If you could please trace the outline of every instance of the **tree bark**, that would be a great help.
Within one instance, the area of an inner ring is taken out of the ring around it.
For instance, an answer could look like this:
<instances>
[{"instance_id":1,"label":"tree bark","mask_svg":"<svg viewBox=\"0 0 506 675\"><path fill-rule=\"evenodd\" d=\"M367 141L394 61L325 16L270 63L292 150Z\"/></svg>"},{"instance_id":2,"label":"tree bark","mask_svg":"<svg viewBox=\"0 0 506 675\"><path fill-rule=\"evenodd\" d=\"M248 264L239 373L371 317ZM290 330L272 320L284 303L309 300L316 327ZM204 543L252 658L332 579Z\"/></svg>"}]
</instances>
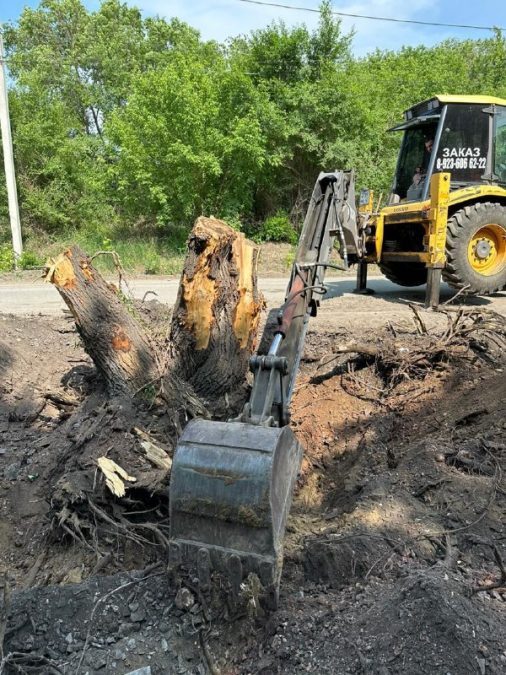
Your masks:
<instances>
[{"instance_id":1,"label":"tree bark","mask_svg":"<svg viewBox=\"0 0 506 675\"><path fill-rule=\"evenodd\" d=\"M207 400L221 396L232 391L245 381L250 356L256 345L259 323L264 301L258 290L256 268L259 248L246 239L243 234L232 229L222 221L212 218L201 217L196 221L189 238L187 255L182 273L179 291L173 314L170 338L170 346L179 375L191 384L197 393Z\"/></svg>"},{"instance_id":2,"label":"tree bark","mask_svg":"<svg viewBox=\"0 0 506 675\"><path fill-rule=\"evenodd\" d=\"M45 279L55 285L72 314L86 351L91 357L111 393L127 392L131 394L156 381L162 375L156 351L148 337L128 310L120 294L115 287L107 283L93 266L89 257L75 245L62 253L50 264L46 272Z\"/></svg>"}]
</instances>

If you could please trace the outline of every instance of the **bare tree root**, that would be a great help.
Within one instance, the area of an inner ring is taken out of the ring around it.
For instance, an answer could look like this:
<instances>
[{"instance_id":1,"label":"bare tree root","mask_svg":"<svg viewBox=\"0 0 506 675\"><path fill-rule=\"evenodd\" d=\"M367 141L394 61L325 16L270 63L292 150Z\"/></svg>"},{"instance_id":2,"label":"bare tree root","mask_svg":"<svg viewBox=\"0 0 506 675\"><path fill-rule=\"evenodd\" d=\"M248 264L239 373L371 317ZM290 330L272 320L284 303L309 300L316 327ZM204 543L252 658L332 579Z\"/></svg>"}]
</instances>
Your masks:
<instances>
[{"instance_id":1,"label":"bare tree root","mask_svg":"<svg viewBox=\"0 0 506 675\"><path fill-rule=\"evenodd\" d=\"M506 587L506 566L503 560L497 545L493 544L488 544L492 546L495 560L498 566L500 573L500 579L496 582L492 582L488 584L475 586L471 588L471 594L475 594L479 592L485 591L489 591L501 588Z\"/></svg>"},{"instance_id":2,"label":"bare tree root","mask_svg":"<svg viewBox=\"0 0 506 675\"><path fill-rule=\"evenodd\" d=\"M41 675L63 675L63 671L57 666L56 662L42 655L20 652L11 652L0 660L0 675L4 674L6 666L10 666L11 671L13 667L19 673L23 674L32 673L38 673Z\"/></svg>"},{"instance_id":3,"label":"bare tree root","mask_svg":"<svg viewBox=\"0 0 506 675\"><path fill-rule=\"evenodd\" d=\"M54 536L58 536L58 531L67 536L94 554L98 560L111 559L112 555L111 551L107 552L97 543L103 541L104 537L118 540L127 540L143 549L160 549L159 555L165 555L169 544L168 539L163 532L161 523L166 520L166 514L161 518L155 515L151 520L140 520L136 522L129 519L126 514L138 517L142 513L154 514L152 509L135 511L127 510L129 507L119 501L115 503L105 500L99 505L95 499L88 495L80 504L74 504L74 508L63 507L57 515L57 522L53 523Z\"/></svg>"}]
</instances>

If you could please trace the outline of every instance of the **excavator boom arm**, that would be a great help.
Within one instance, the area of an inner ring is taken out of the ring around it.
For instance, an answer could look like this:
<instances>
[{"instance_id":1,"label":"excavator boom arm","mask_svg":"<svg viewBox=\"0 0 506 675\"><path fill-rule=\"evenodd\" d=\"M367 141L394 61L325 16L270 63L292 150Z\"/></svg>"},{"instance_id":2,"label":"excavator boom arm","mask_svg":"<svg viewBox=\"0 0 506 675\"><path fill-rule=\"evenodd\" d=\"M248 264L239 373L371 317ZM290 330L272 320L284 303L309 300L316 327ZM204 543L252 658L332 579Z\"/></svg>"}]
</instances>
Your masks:
<instances>
[{"instance_id":1,"label":"excavator boom arm","mask_svg":"<svg viewBox=\"0 0 506 675\"><path fill-rule=\"evenodd\" d=\"M256 355L251 360L251 368L255 375L251 396L239 420L269 426L283 426L289 423L289 407L304 345L305 337L310 317L316 315L320 297L325 293L324 279L328 267L338 267L329 263L336 239L344 265L343 269L347 268L348 247L351 240L353 251L358 246L357 219L354 201L354 176L351 172L321 173L314 187L302 230L286 293L285 301L278 313L276 330L267 355Z\"/></svg>"}]
</instances>

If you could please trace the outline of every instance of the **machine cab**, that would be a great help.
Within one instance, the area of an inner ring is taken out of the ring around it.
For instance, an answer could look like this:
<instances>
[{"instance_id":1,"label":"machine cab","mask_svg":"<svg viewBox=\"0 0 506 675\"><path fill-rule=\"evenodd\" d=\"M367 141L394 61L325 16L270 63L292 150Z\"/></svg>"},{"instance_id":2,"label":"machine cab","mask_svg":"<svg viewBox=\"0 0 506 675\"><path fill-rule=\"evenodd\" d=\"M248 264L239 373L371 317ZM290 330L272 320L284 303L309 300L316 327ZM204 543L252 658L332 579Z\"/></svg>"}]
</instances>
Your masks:
<instances>
[{"instance_id":1,"label":"machine cab","mask_svg":"<svg viewBox=\"0 0 506 675\"><path fill-rule=\"evenodd\" d=\"M451 173L451 190L484 183L506 185L506 100L483 96L438 96L414 106L404 113L405 121L389 130L404 132L389 204L422 201L429 197L430 179L433 173L443 171Z\"/></svg>"}]
</instances>

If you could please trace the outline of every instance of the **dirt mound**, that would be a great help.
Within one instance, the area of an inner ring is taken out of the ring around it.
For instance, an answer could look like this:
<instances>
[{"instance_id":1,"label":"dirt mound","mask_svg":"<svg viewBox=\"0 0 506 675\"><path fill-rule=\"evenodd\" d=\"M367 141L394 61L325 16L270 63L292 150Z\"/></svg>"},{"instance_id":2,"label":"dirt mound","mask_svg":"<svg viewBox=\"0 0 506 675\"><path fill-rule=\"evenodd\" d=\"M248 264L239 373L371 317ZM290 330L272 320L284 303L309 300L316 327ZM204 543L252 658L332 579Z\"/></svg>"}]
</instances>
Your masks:
<instances>
[{"instance_id":1,"label":"dirt mound","mask_svg":"<svg viewBox=\"0 0 506 675\"><path fill-rule=\"evenodd\" d=\"M501 603L487 598L471 599L464 594L460 576L447 570L444 566L438 565L429 569L415 569L396 581L383 582L373 577L366 585L358 584L338 594L329 594L323 591L303 595L278 616L274 634L261 647L260 667L252 667L252 672L271 673L367 673L371 675L382 675L431 673L435 675L489 673L504 673L506 658L503 653L505 632L503 607Z\"/></svg>"},{"instance_id":2,"label":"dirt mound","mask_svg":"<svg viewBox=\"0 0 506 675\"><path fill-rule=\"evenodd\" d=\"M178 608L175 603L179 603L171 588L163 565L159 564L140 572L96 577L79 584L41 587L15 594L10 611L10 623L5 635L4 648L6 672L75 673L101 673L122 674L148 665L154 675L171 672L206 672L207 666L200 642L191 637L199 634L205 622L201 611L186 612Z\"/></svg>"}]
</instances>

